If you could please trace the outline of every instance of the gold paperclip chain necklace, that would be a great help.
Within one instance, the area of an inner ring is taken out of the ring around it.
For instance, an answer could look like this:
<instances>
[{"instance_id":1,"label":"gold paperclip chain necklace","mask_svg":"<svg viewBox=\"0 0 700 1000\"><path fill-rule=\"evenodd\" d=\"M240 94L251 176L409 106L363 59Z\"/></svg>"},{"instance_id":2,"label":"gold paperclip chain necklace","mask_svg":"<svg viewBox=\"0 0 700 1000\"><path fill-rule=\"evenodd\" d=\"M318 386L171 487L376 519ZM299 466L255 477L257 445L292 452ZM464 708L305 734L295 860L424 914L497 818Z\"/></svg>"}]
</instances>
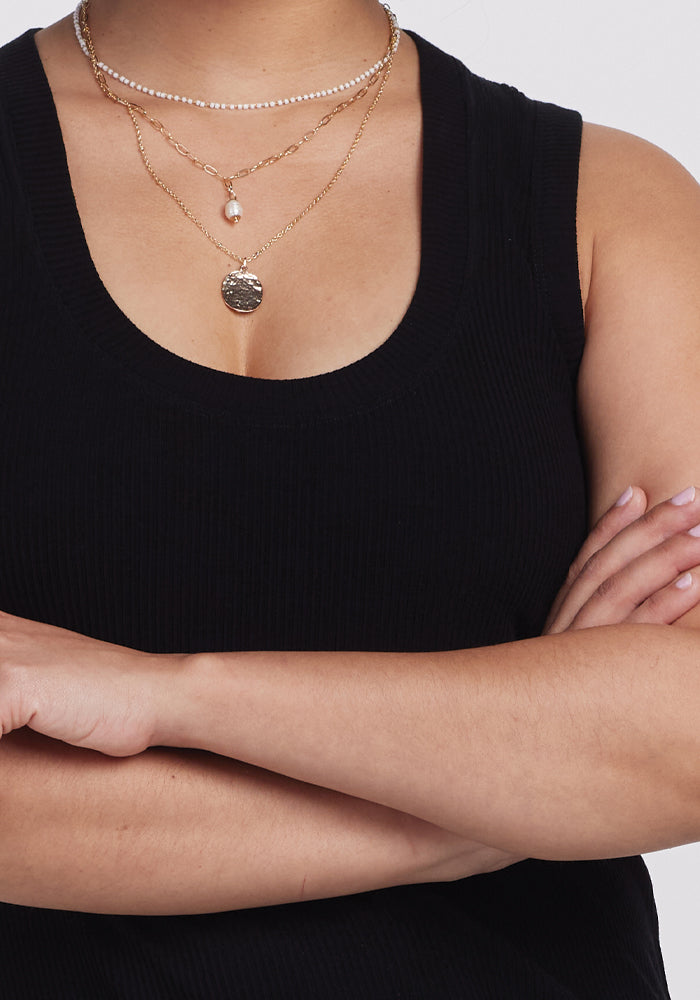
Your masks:
<instances>
[{"instance_id":1,"label":"gold paperclip chain necklace","mask_svg":"<svg viewBox=\"0 0 700 1000\"><path fill-rule=\"evenodd\" d=\"M224 207L224 215L230 222L237 223L242 215L242 208L233 187L235 181L253 174L260 169L274 164L295 153L311 140L340 113L365 97L381 76L381 71L376 71L365 85L351 97L340 103L328 113L309 131L285 149L269 156L248 167L242 168L230 174L225 174L210 163L204 162L178 141L155 119L146 114L146 118L153 127L164 136L177 151L206 173L220 180L226 189L228 199ZM139 110L137 105L134 110Z\"/></svg>"}]
</instances>

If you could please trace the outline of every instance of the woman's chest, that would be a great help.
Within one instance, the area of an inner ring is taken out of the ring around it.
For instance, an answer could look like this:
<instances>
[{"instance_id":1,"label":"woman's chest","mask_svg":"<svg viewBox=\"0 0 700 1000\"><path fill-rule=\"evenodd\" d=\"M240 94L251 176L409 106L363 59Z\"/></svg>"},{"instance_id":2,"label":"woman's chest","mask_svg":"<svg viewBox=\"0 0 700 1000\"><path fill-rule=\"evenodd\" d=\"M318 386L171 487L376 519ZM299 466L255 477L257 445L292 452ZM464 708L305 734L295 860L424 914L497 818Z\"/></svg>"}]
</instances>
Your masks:
<instances>
[{"instance_id":1,"label":"woman's chest","mask_svg":"<svg viewBox=\"0 0 700 1000\"><path fill-rule=\"evenodd\" d=\"M396 72L378 102L379 81L363 99L337 115L307 142L296 142L322 112L313 107L252 117L165 107L166 123L216 174L198 168L149 124L153 114L132 113L97 94L86 102L84 88L62 85L59 71L54 86L73 192L93 264L114 303L144 334L173 353L210 368L262 378L298 378L340 368L371 352L391 334L406 311L417 284L421 247L421 109L415 58L406 55L410 67ZM240 269L242 258L257 282L255 310L244 312L229 307L241 303L222 290L226 276ZM235 225L226 219L224 209L230 197L222 178L244 174L231 183L242 213ZM288 156L275 155L293 147L297 150Z\"/></svg>"},{"instance_id":2,"label":"woman's chest","mask_svg":"<svg viewBox=\"0 0 700 1000\"><path fill-rule=\"evenodd\" d=\"M532 310L524 310L521 327L498 331L482 299L449 338L441 357L390 394L377 382L372 405L353 406L356 386L339 382L337 411L299 412L300 396L285 409L274 405L249 413L232 398L230 413L187 404L126 374L109 359L99 362L77 342L74 350L47 329L45 342L8 351L2 367L13 386L0 403L0 556L3 567L0 606L15 613L61 624L120 642L153 649L280 648L435 649L505 641L537 631L585 531L585 501L570 379ZM265 384L232 383L229 389L265 389Z\"/></svg>"}]
</instances>

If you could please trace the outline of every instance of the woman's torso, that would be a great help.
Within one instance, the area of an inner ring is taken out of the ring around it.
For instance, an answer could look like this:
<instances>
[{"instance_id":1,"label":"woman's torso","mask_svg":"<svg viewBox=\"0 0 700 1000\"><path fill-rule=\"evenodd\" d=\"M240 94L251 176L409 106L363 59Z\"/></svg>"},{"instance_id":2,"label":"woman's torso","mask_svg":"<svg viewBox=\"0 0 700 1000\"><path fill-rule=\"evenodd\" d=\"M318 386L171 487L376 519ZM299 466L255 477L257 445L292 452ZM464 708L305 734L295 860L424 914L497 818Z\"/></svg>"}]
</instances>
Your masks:
<instances>
[{"instance_id":1,"label":"woman's torso","mask_svg":"<svg viewBox=\"0 0 700 1000\"><path fill-rule=\"evenodd\" d=\"M399 322L357 314L373 331L360 360L318 377L285 381L239 377L183 360L132 324L100 282L84 242L48 91L29 40L3 55L3 213L9 238L0 278L6 308L1 347L0 607L123 643L159 650L261 648L439 649L495 643L536 633L585 530L585 494L575 415L575 376L582 346L582 320L576 257L575 209L580 125L578 117L469 76L457 63L420 41L424 148L420 276L415 280L417 241L408 239L394 304ZM23 984L16 996L42 996L49 987L71 997L410 997L665 998L651 893L640 861L576 864L531 863L452 885L419 886L303 905L194 918L97 917L4 907L0 916L7 982ZM392 281L389 267L367 268L371 297ZM415 159L403 195L417 182Z\"/></svg>"}]
</instances>

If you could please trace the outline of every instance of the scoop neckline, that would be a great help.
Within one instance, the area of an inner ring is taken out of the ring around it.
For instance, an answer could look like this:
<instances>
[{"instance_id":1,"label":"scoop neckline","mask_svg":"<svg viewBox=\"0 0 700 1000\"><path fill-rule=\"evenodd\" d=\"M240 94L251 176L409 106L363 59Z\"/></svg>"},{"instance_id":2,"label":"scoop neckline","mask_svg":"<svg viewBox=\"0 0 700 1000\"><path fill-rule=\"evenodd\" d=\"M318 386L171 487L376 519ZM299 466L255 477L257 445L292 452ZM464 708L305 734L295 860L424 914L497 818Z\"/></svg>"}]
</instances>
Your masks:
<instances>
[{"instance_id":1,"label":"scoop neckline","mask_svg":"<svg viewBox=\"0 0 700 1000\"><path fill-rule=\"evenodd\" d=\"M10 76L17 98L9 103L28 201L40 253L44 260L44 279L51 282L55 299L84 335L138 379L155 385L210 411L234 411L258 422L288 423L309 415L335 417L372 407L402 392L424 373L445 346L465 278L468 255L466 195L466 113L460 64L411 31L418 52L423 123L423 159L420 269L414 293L400 323L371 353L332 371L291 379L267 379L218 371L175 354L147 336L120 309L103 284L90 255L72 188L63 140L50 86L31 30L22 38L31 41L31 57L25 60L26 82L16 73ZM440 195L459 188L458 199ZM41 135L41 156L33 152Z\"/></svg>"}]
</instances>

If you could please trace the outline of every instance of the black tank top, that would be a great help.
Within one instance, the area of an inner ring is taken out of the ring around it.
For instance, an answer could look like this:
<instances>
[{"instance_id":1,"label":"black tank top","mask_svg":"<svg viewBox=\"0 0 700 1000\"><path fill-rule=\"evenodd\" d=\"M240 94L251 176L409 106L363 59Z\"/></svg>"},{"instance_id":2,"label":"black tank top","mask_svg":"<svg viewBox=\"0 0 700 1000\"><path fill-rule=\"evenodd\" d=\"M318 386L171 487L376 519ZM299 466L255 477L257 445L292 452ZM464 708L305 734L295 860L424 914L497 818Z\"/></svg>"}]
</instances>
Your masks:
<instances>
[{"instance_id":1,"label":"black tank top","mask_svg":"<svg viewBox=\"0 0 700 1000\"><path fill-rule=\"evenodd\" d=\"M75 206L53 101L30 33L0 51L0 608L116 642L156 651L271 649L439 650L497 643L535 635L586 531L585 492L575 415L575 381L584 338L576 254L575 209L581 125L579 116L476 77L418 37L425 130L422 264L416 293L398 329L372 354L333 373L298 380L266 381L219 373L178 358L142 335L112 302L91 263ZM667 998L653 899L644 865L637 859L577 863L525 862L502 872L448 884L411 886L337 899L203 916L119 918L0 905L0 966L4 998L278 1000L295 997L341 1000L506 1000L639 1000ZM392 275L376 270L376 294Z\"/></svg>"}]
</instances>

